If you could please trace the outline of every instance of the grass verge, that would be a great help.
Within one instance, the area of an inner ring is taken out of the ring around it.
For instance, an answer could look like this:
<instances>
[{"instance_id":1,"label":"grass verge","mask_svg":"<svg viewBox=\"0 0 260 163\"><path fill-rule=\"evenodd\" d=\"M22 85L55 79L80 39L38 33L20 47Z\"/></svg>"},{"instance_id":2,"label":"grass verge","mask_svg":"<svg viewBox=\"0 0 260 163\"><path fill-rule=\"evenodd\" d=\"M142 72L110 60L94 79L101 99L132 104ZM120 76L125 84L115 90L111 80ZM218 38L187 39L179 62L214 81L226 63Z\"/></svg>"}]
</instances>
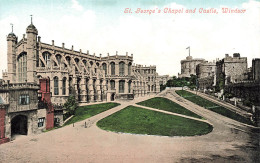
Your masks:
<instances>
[{"instance_id":1,"label":"grass verge","mask_svg":"<svg viewBox=\"0 0 260 163\"><path fill-rule=\"evenodd\" d=\"M139 105L147 106L148 107L155 108L157 109L171 112L185 115L190 116L196 118L202 119L204 118L200 116L187 109L172 101L168 99L160 97L154 97L156 98L148 99L148 100L137 103Z\"/></svg>"},{"instance_id":2,"label":"grass verge","mask_svg":"<svg viewBox=\"0 0 260 163\"><path fill-rule=\"evenodd\" d=\"M230 110L215 103L205 99L199 96L187 91L183 90L178 90L175 92L179 95L192 102L207 109L215 112L222 115L237 121L251 125L253 125L253 124L250 120L250 119L236 113Z\"/></svg>"},{"instance_id":3,"label":"grass verge","mask_svg":"<svg viewBox=\"0 0 260 163\"><path fill-rule=\"evenodd\" d=\"M154 111L141 108L132 106L128 106L120 111L113 114L97 122L97 126L102 129L117 132L152 135L173 136L187 136L202 135L211 132L213 128L210 124L203 122L185 118L177 116Z\"/></svg>"},{"instance_id":4,"label":"grass verge","mask_svg":"<svg viewBox=\"0 0 260 163\"><path fill-rule=\"evenodd\" d=\"M73 117L64 124L64 125L68 125L74 123L88 118L93 116L110 109L115 107L121 104L115 103L101 103L103 104L98 104L83 106L79 107L76 109L74 117Z\"/></svg>"}]
</instances>

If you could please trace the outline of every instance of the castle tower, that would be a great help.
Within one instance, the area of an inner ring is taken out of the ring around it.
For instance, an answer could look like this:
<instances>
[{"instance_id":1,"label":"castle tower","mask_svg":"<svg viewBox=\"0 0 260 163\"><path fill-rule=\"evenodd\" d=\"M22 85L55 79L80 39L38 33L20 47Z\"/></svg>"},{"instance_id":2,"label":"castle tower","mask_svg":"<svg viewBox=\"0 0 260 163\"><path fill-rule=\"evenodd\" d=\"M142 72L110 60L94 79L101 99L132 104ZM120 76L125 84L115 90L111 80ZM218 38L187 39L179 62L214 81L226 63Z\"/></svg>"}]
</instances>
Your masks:
<instances>
[{"instance_id":1,"label":"castle tower","mask_svg":"<svg viewBox=\"0 0 260 163\"><path fill-rule=\"evenodd\" d=\"M27 82L31 83L33 82L37 82L36 71L36 65L37 47L37 39L38 31L34 25L33 24L31 19L31 24L27 27L26 31L27 37Z\"/></svg>"},{"instance_id":2,"label":"castle tower","mask_svg":"<svg viewBox=\"0 0 260 163\"><path fill-rule=\"evenodd\" d=\"M7 62L8 66L7 64L8 71L7 69L8 75L7 81L8 79L10 83L12 83L16 82L16 77L15 79L16 73L16 60L15 47L17 43L17 38L15 34L13 32L13 25L12 28L12 32L8 34L7 39Z\"/></svg>"}]
</instances>

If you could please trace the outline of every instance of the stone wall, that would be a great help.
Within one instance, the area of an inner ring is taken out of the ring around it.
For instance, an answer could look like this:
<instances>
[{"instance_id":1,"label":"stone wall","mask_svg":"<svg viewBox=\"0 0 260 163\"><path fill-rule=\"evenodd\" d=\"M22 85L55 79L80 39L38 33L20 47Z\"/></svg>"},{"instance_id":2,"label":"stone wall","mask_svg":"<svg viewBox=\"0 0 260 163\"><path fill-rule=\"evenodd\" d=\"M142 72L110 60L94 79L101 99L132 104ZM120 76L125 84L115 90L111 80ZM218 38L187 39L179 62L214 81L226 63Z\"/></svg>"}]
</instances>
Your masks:
<instances>
[{"instance_id":1,"label":"stone wall","mask_svg":"<svg viewBox=\"0 0 260 163\"><path fill-rule=\"evenodd\" d=\"M232 95L236 97L241 98L244 100L246 99L249 100L255 104L253 105L257 105L260 106L260 83L256 81L247 81L249 82L232 83L231 83L226 86L225 87L225 92L227 93L231 93Z\"/></svg>"}]
</instances>

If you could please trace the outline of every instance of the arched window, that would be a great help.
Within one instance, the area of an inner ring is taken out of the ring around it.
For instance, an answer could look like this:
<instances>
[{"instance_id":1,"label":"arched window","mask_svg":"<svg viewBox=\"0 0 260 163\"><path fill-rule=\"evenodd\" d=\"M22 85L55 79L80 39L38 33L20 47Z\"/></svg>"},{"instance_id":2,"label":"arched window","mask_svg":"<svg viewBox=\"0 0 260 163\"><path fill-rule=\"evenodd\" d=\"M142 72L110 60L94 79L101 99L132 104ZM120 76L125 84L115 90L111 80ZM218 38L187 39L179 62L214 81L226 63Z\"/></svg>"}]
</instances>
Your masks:
<instances>
[{"instance_id":1,"label":"arched window","mask_svg":"<svg viewBox=\"0 0 260 163\"><path fill-rule=\"evenodd\" d=\"M132 66L131 61L128 65L128 75L131 75L131 68Z\"/></svg>"},{"instance_id":2,"label":"arched window","mask_svg":"<svg viewBox=\"0 0 260 163\"><path fill-rule=\"evenodd\" d=\"M110 83L111 90L114 90L115 88L115 81L113 80L111 80Z\"/></svg>"},{"instance_id":3,"label":"arched window","mask_svg":"<svg viewBox=\"0 0 260 163\"><path fill-rule=\"evenodd\" d=\"M124 80L120 80L119 83L119 93L124 93L124 89L125 81Z\"/></svg>"},{"instance_id":4,"label":"arched window","mask_svg":"<svg viewBox=\"0 0 260 163\"><path fill-rule=\"evenodd\" d=\"M27 81L27 54L25 53L23 53L19 55L18 60L18 78L19 82L25 82L26 79Z\"/></svg>"},{"instance_id":5,"label":"arched window","mask_svg":"<svg viewBox=\"0 0 260 163\"><path fill-rule=\"evenodd\" d=\"M66 77L64 77L62 81L62 95L66 95Z\"/></svg>"},{"instance_id":6,"label":"arched window","mask_svg":"<svg viewBox=\"0 0 260 163\"><path fill-rule=\"evenodd\" d=\"M111 67L111 75L115 75L115 63L113 62L110 63Z\"/></svg>"},{"instance_id":7,"label":"arched window","mask_svg":"<svg viewBox=\"0 0 260 163\"><path fill-rule=\"evenodd\" d=\"M54 95L59 95L59 91L58 82L58 78L56 75L54 78Z\"/></svg>"},{"instance_id":8,"label":"arched window","mask_svg":"<svg viewBox=\"0 0 260 163\"><path fill-rule=\"evenodd\" d=\"M50 60L51 54L48 52L44 52L42 55L45 61L46 67L50 67L51 65L51 61Z\"/></svg>"},{"instance_id":9,"label":"arched window","mask_svg":"<svg viewBox=\"0 0 260 163\"><path fill-rule=\"evenodd\" d=\"M76 58L74 59L77 65L78 65L79 61L79 60L80 59Z\"/></svg>"},{"instance_id":10,"label":"arched window","mask_svg":"<svg viewBox=\"0 0 260 163\"><path fill-rule=\"evenodd\" d=\"M69 95L73 94L72 93L73 88L72 85L72 79L73 81L72 77L69 77Z\"/></svg>"},{"instance_id":11,"label":"arched window","mask_svg":"<svg viewBox=\"0 0 260 163\"><path fill-rule=\"evenodd\" d=\"M87 61L85 60L83 60L83 63L86 67L87 65Z\"/></svg>"},{"instance_id":12,"label":"arched window","mask_svg":"<svg viewBox=\"0 0 260 163\"><path fill-rule=\"evenodd\" d=\"M66 60L68 63L69 66L71 63L71 59L68 55L66 58Z\"/></svg>"},{"instance_id":13,"label":"arched window","mask_svg":"<svg viewBox=\"0 0 260 163\"><path fill-rule=\"evenodd\" d=\"M58 63L59 66L61 62L61 55L59 53L57 56L56 54L56 59ZM58 66L56 64L55 62L55 66Z\"/></svg>"},{"instance_id":14,"label":"arched window","mask_svg":"<svg viewBox=\"0 0 260 163\"><path fill-rule=\"evenodd\" d=\"M107 67L106 63L104 63L102 64L102 68L105 72L105 75L107 75Z\"/></svg>"},{"instance_id":15,"label":"arched window","mask_svg":"<svg viewBox=\"0 0 260 163\"><path fill-rule=\"evenodd\" d=\"M128 93L131 93L131 85L132 81L130 80L128 83Z\"/></svg>"},{"instance_id":16,"label":"arched window","mask_svg":"<svg viewBox=\"0 0 260 163\"><path fill-rule=\"evenodd\" d=\"M124 71L125 63L124 62L120 62L119 65L119 75L122 76L124 75Z\"/></svg>"}]
</instances>

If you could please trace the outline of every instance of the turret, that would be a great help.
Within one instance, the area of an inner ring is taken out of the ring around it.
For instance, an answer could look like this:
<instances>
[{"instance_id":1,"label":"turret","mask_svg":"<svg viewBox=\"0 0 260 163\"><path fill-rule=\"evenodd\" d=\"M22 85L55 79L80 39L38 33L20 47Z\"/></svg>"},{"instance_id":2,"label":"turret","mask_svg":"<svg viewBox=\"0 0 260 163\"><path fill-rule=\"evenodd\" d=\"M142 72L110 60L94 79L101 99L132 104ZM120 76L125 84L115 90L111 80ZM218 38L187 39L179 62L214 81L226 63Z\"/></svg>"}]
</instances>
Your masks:
<instances>
[{"instance_id":1,"label":"turret","mask_svg":"<svg viewBox=\"0 0 260 163\"><path fill-rule=\"evenodd\" d=\"M16 62L15 47L17 43L17 38L15 34L13 32L13 26L12 24L12 29L11 33L8 34L7 39L7 60L8 76L7 81L8 79L10 83L11 83L15 82L16 68Z\"/></svg>"},{"instance_id":2,"label":"turret","mask_svg":"<svg viewBox=\"0 0 260 163\"><path fill-rule=\"evenodd\" d=\"M37 39L38 31L35 26L34 27L32 20L32 16L31 19L31 24L27 27L26 31L27 37L27 82L33 83L31 82L37 82L36 71L36 60L38 53L36 49L37 49Z\"/></svg>"}]
</instances>

